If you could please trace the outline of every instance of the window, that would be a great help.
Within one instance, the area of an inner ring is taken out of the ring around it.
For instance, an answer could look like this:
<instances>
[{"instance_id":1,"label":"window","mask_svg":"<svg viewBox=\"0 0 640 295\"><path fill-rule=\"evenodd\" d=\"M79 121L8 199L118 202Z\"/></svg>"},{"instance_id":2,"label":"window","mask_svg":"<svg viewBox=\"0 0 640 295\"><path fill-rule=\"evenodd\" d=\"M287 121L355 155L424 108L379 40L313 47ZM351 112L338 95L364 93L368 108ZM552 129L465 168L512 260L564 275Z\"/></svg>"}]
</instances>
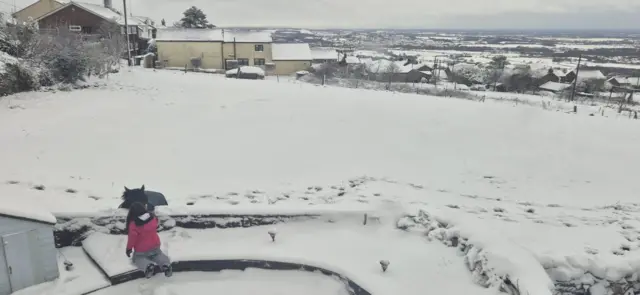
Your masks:
<instances>
[{"instance_id":1,"label":"window","mask_svg":"<svg viewBox=\"0 0 640 295\"><path fill-rule=\"evenodd\" d=\"M82 27L77 25L69 25L69 31L76 32L80 32L82 29Z\"/></svg>"},{"instance_id":2,"label":"window","mask_svg":"<svg viewBox=\"0 0 640 295\"><path fill-rule=\"evenodd\" d=\"M131 35L133 35L137 34L137 31L136 26L130 26L128 27L129 31L128 33ZM125 28L123 25L121 28L121 32L124 36L125 32Z\"/></svg>"},{"instance_id":3,"label":"window","mask_svg":"<svg viewBox=\"0 0 640 295\"><path fill-rule=\"evenodd\" d=\"M255 59L254 60L254 65L257 66L262 66L266 64L264 63L266 63L264 58L257 58Z\"/></svg>"},{"instance_id":4,"label":"window","mask_svg":"<svg viewBox=\"0 0 640 295\"><path fill-rule=\"evenodd\" d=\"M248 66L249 64L249 59L245 58L239 58L238 60L237 58L238 64L238 66Z\"/></svg>"},{"instance_id":5,"label":"window","mask_svg":"<svg viewBox=\"0 0 640 295\"><path fill-rule=\"evenodd\" d=\"M261 45L255 45L255 51L258 52L263 52L264 50L264 45L260 44Z\"/></svg>"}]
</instances>

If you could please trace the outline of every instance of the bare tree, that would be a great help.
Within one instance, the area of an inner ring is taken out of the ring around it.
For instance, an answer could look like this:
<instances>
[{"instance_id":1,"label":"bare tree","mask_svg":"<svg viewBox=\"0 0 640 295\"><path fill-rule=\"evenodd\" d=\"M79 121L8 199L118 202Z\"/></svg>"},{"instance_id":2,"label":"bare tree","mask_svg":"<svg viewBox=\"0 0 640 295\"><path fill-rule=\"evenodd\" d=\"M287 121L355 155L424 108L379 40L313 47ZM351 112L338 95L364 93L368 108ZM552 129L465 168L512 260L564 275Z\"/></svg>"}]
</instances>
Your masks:
<instances>
[{"instance_id":1,"label":"bare tree","mask_svg":"<svg viewBox=\"0 0 640 295\"><path fill-rule=\"evenodd\" d=\"M391 88L391 84L396 76L400 71L400 67L397 63L393 62L392 62L387 66L386 70L386 74L388 78L388 84L387 89L389 89Z\"/></svg>"}]
</instances>

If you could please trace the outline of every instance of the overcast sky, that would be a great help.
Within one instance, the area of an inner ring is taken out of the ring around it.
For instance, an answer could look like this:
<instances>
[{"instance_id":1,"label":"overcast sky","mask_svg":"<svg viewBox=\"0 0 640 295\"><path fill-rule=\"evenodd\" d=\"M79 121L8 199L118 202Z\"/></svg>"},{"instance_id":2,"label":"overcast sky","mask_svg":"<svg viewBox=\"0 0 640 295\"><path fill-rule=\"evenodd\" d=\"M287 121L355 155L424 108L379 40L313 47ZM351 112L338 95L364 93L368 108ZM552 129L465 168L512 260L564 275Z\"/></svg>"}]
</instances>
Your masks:
<instances>
[{"instance_id":1,"label":"overcast sky","mask_svg":"<svg viewBox=\"0 0 640 295\"><path fill-rule=\"evenodd\" d=\"M593 0L447 0L443 1L423 0L127 0L134 14L148 16L158 20L165 18L169 24L179 19L182 11L191 6L197 6L207 14L210 22L220 26L279 26L321 28L401 28L508 29L640 29L640 0L617 0L613 1ZM14 2L19 10L36 0L0 0L0 9L6 11L11 10ZM113 0L115 8L122 9L122 0ZM102 0L83 0L92 3L102 3Z\"/></svg>"}]
</instances>

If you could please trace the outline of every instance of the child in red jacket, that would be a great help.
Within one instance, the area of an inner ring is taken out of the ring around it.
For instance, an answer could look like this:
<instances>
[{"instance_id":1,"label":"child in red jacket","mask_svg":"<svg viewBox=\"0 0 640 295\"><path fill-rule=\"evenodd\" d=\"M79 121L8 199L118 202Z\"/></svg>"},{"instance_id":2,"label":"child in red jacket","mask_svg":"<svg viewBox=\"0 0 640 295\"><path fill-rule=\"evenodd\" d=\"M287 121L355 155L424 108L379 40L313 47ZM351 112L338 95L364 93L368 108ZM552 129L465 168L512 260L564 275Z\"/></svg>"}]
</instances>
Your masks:
<instances>
[{"instance_id":1,"label":"child in red jacket","mask_svg":"<svg viewBox=\"0 0 640 295\"><path fill-rule=\"evenodd\" d=\"M136 202L131 205L127 218L126 229L128 233L128 240L126 248L126 255L130 258L133 251L133 262L140 270L144 271L146 279L154 275L155 265L161 266L166 277L172 276L171 260L160 249L161 242L157 232L158 220L154 214L147 211L145 207L142 203Z\"/></svg>"}]
</instances>

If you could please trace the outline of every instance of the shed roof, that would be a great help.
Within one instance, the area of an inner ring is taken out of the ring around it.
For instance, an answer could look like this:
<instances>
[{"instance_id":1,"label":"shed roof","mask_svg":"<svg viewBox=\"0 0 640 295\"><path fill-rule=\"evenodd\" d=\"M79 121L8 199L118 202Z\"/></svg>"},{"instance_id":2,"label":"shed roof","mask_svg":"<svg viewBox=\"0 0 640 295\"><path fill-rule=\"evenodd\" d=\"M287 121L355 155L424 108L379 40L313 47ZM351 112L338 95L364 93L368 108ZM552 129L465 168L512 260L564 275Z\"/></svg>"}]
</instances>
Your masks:
<instances>
[{"instance_id":1,"label":"shed roof","mask_svg":"<svg viewBox=\"0 0 640 295\"><path fill-rule=\"evenodd\" d=\"M208 41L212 41L221 42L223 39L222 30L218 29L193 29L171 28L166 29L157 29L156 41L193 41L197 42Z\"/></svg>"},{"instance_id":2,"label":"shed roof","mask_svg":"<svg viewBox=\"0 0 640 295\"><path fill-rule=\"evenodd\" d=\"M21 202L19 198L15 198L8 201L9 200L2 201L2 205L0 205L0 216L37 222L41 223L52 224L56 224L56 218L49 212L40 208L37 204L29 204L25 202Z\"/></svg>"},{"instance_id":3,"label":"shed roof","mask_svg":"<svg viewBox=\"0 0 640 295\"><path fill-rule=\"evenodd\" d=\"M312 58L315 60L336 60L336 62L339 58L337 57L339 56L338 52L334 49L312 49L311 52Z\"/></svg>"},{"instance_id":4,"label":"shed roof","mask_svg":"<svg viewBox=\"0 0 640 295\"><path fill-rule=\"evenodd\" d=\"M309 45L306 43L285 43L281 44L272 44L272 59L276 60L309 61L312 60L311 51Z\"/></svg>"},{"instance_id":5,"label":"shed roof","mask_svg":"<svg viewBox=\"0 0 640 295\"><path fill-rule=\"evenodd\" d=\"M552 91L557 92L562 91L566 89L572 85L572 84L561 83L549 81L539 86L540 89Z\"/></svg>"}]
</instances>

